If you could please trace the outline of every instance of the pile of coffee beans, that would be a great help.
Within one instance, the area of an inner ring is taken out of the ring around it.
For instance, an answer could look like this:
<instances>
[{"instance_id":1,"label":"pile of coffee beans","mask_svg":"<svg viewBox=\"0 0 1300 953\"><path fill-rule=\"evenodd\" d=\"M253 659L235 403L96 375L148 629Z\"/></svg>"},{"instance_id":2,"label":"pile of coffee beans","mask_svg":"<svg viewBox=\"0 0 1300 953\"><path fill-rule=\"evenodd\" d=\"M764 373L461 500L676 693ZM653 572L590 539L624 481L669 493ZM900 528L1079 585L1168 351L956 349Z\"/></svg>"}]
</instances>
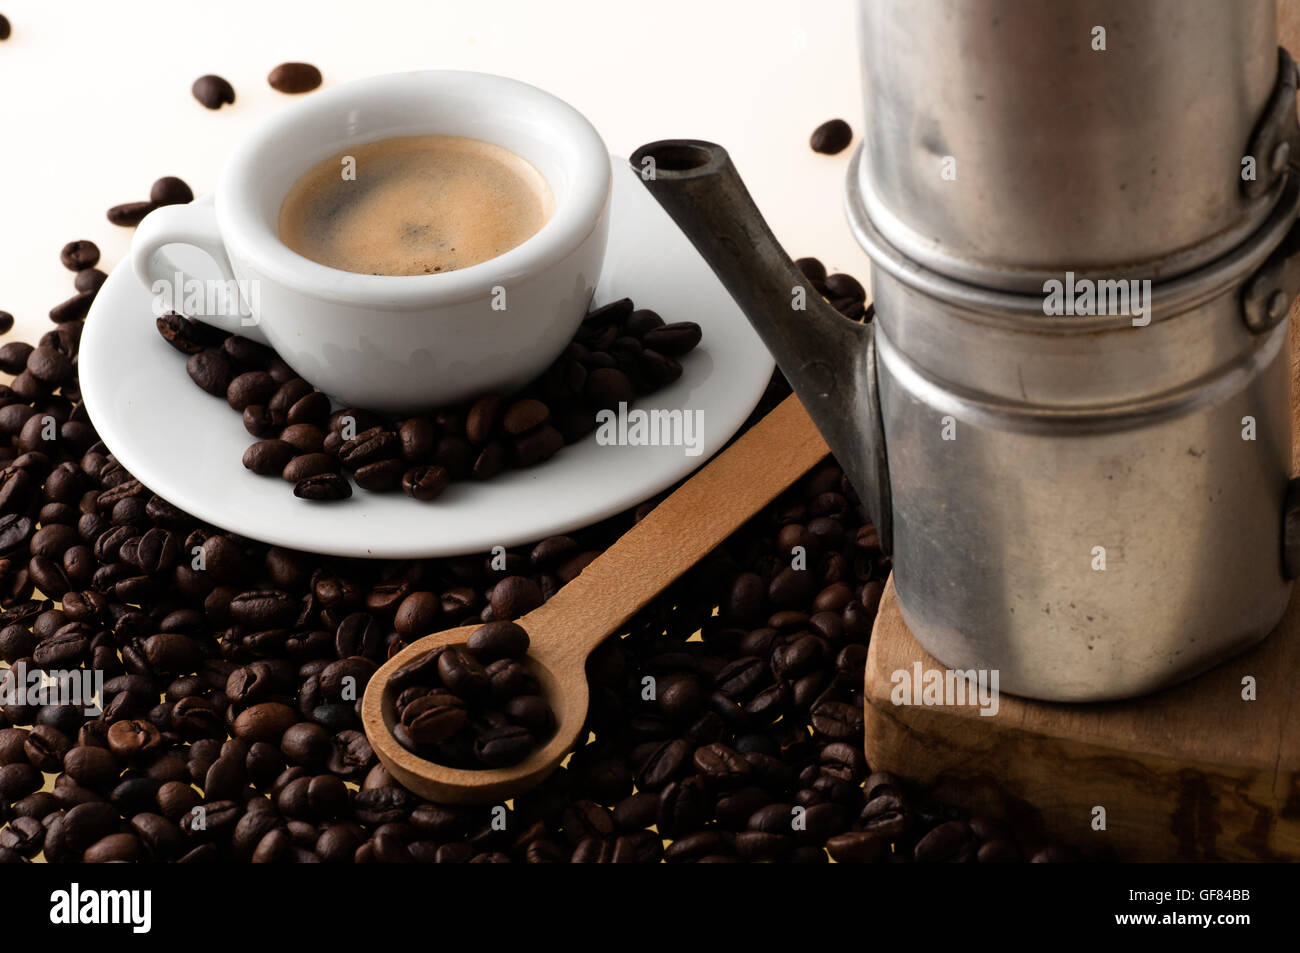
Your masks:
<instances>
[{"instance_id":1,"label":"pile of coffee beans","mask_svg":"<svg viewBox=\"0 0 1300 953\"><path fill-rule=\"evenodd\" d=\"M427 760L457 768L501 768L518 764L552 736L556 721L535 677L524 662L529 643L527 632L517 623L499 619L478 628L464 645L443 646L430 651L394 672L387 687L393 696L398 720L392 734L405 748Z\"/></svg>"},{"instance_id":2,"label":"pile of coffee beans","mask_svg":"<svg viewBox=\"0 0 1300 953\"><path fill-rule=\"evenodd\" d=\"M0 345L0 369L17 377L0 388L0 658L18 672L88 672L104 677L98 715L81 704L9 697L0 709L0 861L267 862L797 862L1057 860L1072 856L1021 832L931 801L898 778L872 772L862 745L862 683L867 641L889 564L840 469L829 461L801 480L648 606L588 660L591 705L582 744L549 779L508 804L466 808L426 802L400 787L375 758L356 711L367 682L382 661L425 634L461 625L514 620L544 602L654 505L654 501L579 531L492 555L430 560L355 560L298 553L227 534L178 510L134 480L96 436L80 403L76 367L81 321L68 321L31 344ZM778 373L751 422L790 392ZM519 652L517 639L473 652ZM803 547L807 568L794 568L794 546Z\"/></svg>"},{"instance_id":3,"label":"pile of coffee beans","mask_svg":"<svg viewBox=\"0 0 1300 953\"><path fill-rule=\"evenodd\" d=\"M828 273L823 263L815 258L801 258L795 262L813 287L821 295L844 316L859 322L870 322L874 315L874 304L867 303L865 289L857 279L850 275L839 273Z\"/></svg>"},{"instance_id":4,"label":"pile of coffee beans","mask_svg":"<svg viewBox=\"0 0 1300 953\"><path fill-rule=\"evenodd\" d=\"M402 491L417 501L433 501L454 481L491 479L503 470L537 465L597 428L597 411L647 395L681 377L681 359L701 341L701 327L691 321L666 324L656 312L637 308L626 297L596 309L584 319L572 343L539 379L511 397L485 396L472 403L398 421L355 407L332 411L329 399L295 374L272 349L170 312L157 319L158 332L177 350L188 356L187 371L195 384L242 413L245 429L258 440L243 453L243 466L257 474L279 476L292 485L295 497L316 502L349 499L353 490L344 470L359 487L372 492Z\"/></svg>"}]
</instances>

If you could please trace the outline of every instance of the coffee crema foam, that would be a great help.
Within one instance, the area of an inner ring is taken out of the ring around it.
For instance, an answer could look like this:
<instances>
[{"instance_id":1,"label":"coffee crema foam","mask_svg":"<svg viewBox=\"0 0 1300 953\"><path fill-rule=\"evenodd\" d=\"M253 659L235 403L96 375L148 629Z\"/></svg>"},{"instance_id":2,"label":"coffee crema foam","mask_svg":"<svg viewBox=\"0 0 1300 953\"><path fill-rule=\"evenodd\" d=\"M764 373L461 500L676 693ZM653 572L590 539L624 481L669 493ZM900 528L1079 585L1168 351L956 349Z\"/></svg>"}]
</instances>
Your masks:
<instances>
[{"instance_id":1,"label":"coffee crema foam","mask_svg":"<svg viewBox=\"0 0 1300 953\"><path fill-rule=\"evenodd\" d=\"M499 145L467 137L427 135L391 138L358 146L318 163L296 181L281 205L278 224L280 239L292 250L318 263L349 272L401 276L442 273L467 267L499 256L539 232L554 212L555 200L547 180L528 161Z\"/></svg>"}]
</instances>

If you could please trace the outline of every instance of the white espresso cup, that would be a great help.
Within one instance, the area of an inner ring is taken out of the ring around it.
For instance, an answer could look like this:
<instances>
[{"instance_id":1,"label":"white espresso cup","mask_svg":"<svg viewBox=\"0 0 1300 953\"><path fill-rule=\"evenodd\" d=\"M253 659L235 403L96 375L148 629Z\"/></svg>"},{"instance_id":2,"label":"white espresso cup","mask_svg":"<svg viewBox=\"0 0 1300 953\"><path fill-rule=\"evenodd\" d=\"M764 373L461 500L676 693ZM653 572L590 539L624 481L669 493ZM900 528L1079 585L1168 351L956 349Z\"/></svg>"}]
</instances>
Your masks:
<instances>
[{"instance_id":1,"label":"white espresso cup","mask_svg":"<svg viewBox=\"0 0 1300 953\"><path fill-rule=\"evenodd\" d=\"M456 71L421 71L377 76L320 92L272 117L237 147L221 175L213 200L160 208L141 221L132 246L133 269L150 290L180 305L188 297L177 286L203 282L172 264L167 245L192 245L207 253L222 272L222 283L238 291L238 306L188 316L272 347L307 382L345 404L378 411L407 412L453 403L488 393L508 393L541 374L571 340L588 307L605 257L611 177L610 155L594 127L570 105L530 85L495 75ZM497 257L455 271L417 276L381 276L347 272L312 261L287 247L277 234L281 203L297 179L322 160L378 139L429 134L463 136L494 143L529 161L547 181L556 200L552 216L536 234Z\"/></svg>"}]
</instances>

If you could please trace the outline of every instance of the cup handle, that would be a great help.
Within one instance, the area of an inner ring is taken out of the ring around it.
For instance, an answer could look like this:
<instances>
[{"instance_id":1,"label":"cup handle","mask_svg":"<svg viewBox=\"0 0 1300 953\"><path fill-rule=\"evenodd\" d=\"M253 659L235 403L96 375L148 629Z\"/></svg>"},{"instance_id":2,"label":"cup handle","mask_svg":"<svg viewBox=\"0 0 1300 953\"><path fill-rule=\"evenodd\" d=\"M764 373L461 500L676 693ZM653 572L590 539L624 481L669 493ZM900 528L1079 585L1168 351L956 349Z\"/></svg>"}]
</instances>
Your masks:
<instances>
[{"instance_id":1,"label":"cup handle","mask_svg":"<svg viewBox=\"0 0 1300 953\"><path fill-rule=\"evenodd\" d=\"M137 227L131 250L133 268L139 279L152 292L158 282L174 283L178 276L186 286L197 280L175 265L163 250L169 244L181 244L196 247L212 258L230 288L237 288L235 275L220 235L214 205L201 199L191 204L165 206L157 209L144 218ZM189 314L194 319L263 344L269 344L256 322L258 315L248 322L241 313ZM181 298L178 288L173 290L174 298Z\"/></svg>"}]
</instances>

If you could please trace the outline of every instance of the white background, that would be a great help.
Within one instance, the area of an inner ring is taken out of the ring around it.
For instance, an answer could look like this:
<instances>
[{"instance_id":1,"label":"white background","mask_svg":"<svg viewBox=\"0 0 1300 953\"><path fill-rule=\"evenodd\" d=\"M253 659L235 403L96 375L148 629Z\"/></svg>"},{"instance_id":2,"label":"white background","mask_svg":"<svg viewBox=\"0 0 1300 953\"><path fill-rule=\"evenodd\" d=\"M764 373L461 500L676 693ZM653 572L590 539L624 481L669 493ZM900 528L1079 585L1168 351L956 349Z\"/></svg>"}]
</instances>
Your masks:
<instances>
[{"instance_id":1,"label":"white background","mask_svg":"<svg viewBox=\"0 0 1300 953\"><path fill-rule=\"evenodd\" d=\"M587 114L614 153L625 157L644 141L683 137L710 139L726 145L777 236L793 256L810 255L865 279L868 261L850 236L841 208L850 150L832 158L811 153L807 137L822 120L839 116L861 129L853 3L842 0L310 0L0 0L14 34L0 45L0 309L16 315L14 338L32 341L49 328L48 309L73 293L72 275L59 265L59 250L70 239L90 239L101 247L105 271L124 260L132 231L108 224L103 213L114 204L147 199L149 186L160 175L179 175L199 194L210 189L231 145L258 120L296 99L271 90L264 77L279 62L301 59L319 66L328 86L382 72L437 68L471 69L508 75L548 89ZM204 109L190 95L192 80L205 73L221 74L236 87L237 101L215 112Z\"/></svg>"}]
</instances>

